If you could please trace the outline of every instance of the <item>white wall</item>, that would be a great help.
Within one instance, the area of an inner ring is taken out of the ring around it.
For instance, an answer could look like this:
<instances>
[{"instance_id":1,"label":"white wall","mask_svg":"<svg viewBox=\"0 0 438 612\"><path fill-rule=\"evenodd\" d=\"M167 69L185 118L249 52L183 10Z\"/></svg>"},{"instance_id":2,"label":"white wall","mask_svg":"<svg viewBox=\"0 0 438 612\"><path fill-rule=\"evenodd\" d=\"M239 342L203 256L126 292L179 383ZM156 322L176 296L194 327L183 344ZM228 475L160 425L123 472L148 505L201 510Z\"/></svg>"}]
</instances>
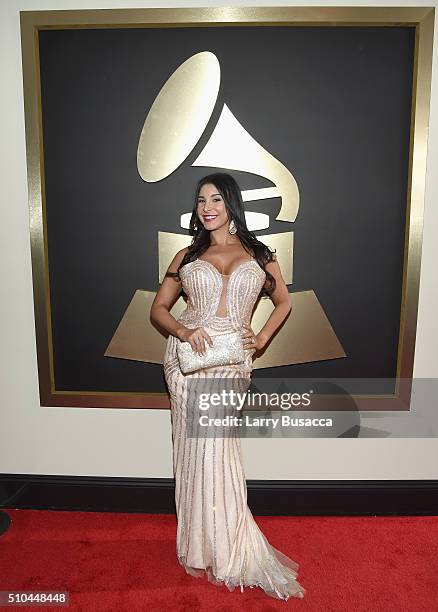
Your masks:
<instances>
[{"instance_id":1,"label":"white wall","mask_svg":"<svg viewBox=\"0 0 438 612\"><path fill-rule=\"evenodd\" d=\"M0 472L12 473L155 477L172 477L172 459L170 413L166 410L132 410L69 408L41 408L39 403L30 253L19 18L19 10L123 8L171 6L206 6L206 1L165 3L96 1L92 4L80 1L2 0L0 6L1 128L0 147L1 197L0 250L1 284L0 319L1 339ZM247 478L289 479L438 479L438 439L395 439L331 439L243 440ZM431 170L438 167L438 141L437 58L435 53L434 63L423 250L418 325L414 376L419 377L437 377L438 299L435 262L438 258L438 175ZM364 5L368 3L346 2L258 2L251 0L247 6L340 5ZM399 2L391 5L435 6L434 2ZM207 6L240 5L229 0L222 2L209 2Z\"/></svg>"}]
</instances>

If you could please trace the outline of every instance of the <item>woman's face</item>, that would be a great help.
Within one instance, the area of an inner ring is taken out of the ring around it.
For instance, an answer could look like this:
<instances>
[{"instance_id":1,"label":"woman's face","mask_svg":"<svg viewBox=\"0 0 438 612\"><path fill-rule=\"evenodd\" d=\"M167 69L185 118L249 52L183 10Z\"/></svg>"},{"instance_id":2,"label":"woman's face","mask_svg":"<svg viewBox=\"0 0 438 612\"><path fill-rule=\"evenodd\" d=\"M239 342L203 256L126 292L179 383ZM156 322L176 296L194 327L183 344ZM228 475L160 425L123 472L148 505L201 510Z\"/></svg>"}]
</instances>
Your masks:
<instances>
[{"instance_id":1,"label":"woman's face","mask_svg":"<svg viewBox=\"0 0 438 612\"><path fill-rule=\"evenodd\" d=\"M215 230L228 223L229 221L225 203L217 188L212 184L204 184L201 189L198 196L197 213L199 219L207 230Z\"/></svg>"}]
</instances>

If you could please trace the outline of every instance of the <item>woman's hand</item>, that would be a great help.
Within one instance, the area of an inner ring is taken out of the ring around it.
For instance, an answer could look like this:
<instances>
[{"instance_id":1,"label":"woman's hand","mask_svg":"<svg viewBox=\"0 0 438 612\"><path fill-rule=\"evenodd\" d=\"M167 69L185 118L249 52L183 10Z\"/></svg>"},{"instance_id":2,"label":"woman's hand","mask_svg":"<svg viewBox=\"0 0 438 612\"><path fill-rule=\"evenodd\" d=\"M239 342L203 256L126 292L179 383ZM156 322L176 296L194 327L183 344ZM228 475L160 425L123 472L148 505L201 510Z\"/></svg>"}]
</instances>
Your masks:
<instances>
[{"instance_id":1,"label":"woman's hand","mask_svg":"<svg viewBox=\"0 0 438 612\"><path fill-rule=\"evenodd\" d=\"M243 341L243 345L245 349L251 349L255 352L263 348L266 344L266 340L259 334L255 335L251 327L247 325L243 325L241 334Z\"/></svg>"},{"instance_id":2,"label":"woman's hand","mask_svg":"<svg viewBox=\"0 0 438 612\"><path fill-rule=\"evenodd\" d=\"M189 342L194 352L195 352L199 355L204 355L206 348L206 341L212 346L213 342L209 334L205 330L204 328L200 327L194 329L190 329L185 327L178 331L177 336L181 341L185 342L185 341Z\"/></svg>"}]
</instances>

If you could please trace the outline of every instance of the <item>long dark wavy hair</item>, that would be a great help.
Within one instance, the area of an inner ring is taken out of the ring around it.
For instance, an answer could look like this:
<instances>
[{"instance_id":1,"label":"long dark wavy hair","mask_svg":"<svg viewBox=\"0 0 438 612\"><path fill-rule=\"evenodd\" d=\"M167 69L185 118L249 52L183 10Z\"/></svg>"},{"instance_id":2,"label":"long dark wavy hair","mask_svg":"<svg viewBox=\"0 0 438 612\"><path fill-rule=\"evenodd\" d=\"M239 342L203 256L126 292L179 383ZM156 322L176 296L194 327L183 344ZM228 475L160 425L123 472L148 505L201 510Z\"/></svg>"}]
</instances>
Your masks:
<instances>
[{"instance_id":1,"label":"long dark wavy hair","mask_svg":"<svg viewBox=\"0 0 438 612\"><path fill-rule=\"evenodd\" d=\"M189 226L189 232L193 237L192 242L178 267L178 272L170 275L179 277L179 271L181 267L199 258L210 246L210 231L204 227L197 214L199 192L204 184L213 184L221 195L224 201L229 220L233 220L236 228L236 235L249 255L255 259L266 274L266 282L260 293L260 297L267 297L275 290L276 284L275 278L265 268L266 264L276 259L275 250L271 251L269 247L258 240L253 232L247 228L241 191L236 181L230 174L217 172L207 175L200 179L197 185L193 209Z\"/></svg>"}]
</instances>

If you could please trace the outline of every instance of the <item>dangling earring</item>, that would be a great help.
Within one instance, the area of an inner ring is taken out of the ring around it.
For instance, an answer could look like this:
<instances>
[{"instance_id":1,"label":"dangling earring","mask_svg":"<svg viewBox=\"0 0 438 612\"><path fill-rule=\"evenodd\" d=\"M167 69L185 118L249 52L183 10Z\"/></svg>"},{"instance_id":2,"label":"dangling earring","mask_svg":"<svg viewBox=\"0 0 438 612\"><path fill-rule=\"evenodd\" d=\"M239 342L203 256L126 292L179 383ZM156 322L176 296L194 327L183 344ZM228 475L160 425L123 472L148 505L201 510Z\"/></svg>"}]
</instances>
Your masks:
<instances>
[{"instance_id":1,"label":"dangling earring","mask_svg":"<svg viewBox=\"0 0 438 612\"><path fill-rule=\"evenodd\" d=\"M236 227L233 219L232 219L229 225L229 230L228 230L230 234L235 234L237 232L237 228Z\"/></svg>"}]
</instances>

